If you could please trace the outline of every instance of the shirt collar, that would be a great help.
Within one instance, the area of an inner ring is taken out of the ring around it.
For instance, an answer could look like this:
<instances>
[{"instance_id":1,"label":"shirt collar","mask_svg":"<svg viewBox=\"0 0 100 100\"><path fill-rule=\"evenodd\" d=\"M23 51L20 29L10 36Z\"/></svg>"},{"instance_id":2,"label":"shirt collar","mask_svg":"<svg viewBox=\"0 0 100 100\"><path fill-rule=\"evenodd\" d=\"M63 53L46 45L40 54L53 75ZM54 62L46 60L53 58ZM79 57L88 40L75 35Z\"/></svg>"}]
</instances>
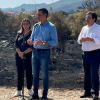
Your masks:
<instances>
[{"instance_id":1,"label":"shirt collar","mask_svg":"<svg viewBox=\"0 0 100 100\"><path fill-rule=\"evenodd\" d=\"M42 24L43 23L39 22L39 25L44 25L44 26L48 24L49 23L48 19L46 22Z\"/></svg>"},{"instance_id":2,"label":"shirt collar","mask_svg":"<svg viewBox=\"0 0 100 100\"><path fill-rule=\"evenodd\" d=\"M93 24L93 25L89 27L90 26L86 25L90 28L96 25L96 23Z\"/></svg>"},{"instance_id":3,"label":"shirt collar","mask_svg":"<svg viewBox=\"0 0 100 100\"><path fill-rule=\"evenodd\" d=\"M96 24L95 22L92 26L96 25Z\"/></svg>"}]
</instances>

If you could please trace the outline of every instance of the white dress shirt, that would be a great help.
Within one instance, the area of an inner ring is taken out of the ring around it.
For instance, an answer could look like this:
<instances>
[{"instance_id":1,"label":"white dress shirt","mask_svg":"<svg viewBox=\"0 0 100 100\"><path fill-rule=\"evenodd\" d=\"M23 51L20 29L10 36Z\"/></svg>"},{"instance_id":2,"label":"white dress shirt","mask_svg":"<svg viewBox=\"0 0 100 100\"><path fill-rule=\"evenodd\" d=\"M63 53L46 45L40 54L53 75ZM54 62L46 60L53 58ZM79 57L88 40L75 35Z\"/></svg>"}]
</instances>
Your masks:
<instances>
[{"instance_id":1,"label":"white dress shirt","mask_svg":"<svg viewBox=\"0 0 100 100\"><path fill-rule=\"evenodd\" d=\"M89 25L84 26L81 31L79 35L77 43L78 42L80 44L82 44L82 50L85 51L92 51L98 49L100 49L100 25L99 25L95 23L90 27L87 26ZM93 38L95 42L91 41L88 41L80 43L80 39L86 37Z\"/></svg>"}]
</instances>

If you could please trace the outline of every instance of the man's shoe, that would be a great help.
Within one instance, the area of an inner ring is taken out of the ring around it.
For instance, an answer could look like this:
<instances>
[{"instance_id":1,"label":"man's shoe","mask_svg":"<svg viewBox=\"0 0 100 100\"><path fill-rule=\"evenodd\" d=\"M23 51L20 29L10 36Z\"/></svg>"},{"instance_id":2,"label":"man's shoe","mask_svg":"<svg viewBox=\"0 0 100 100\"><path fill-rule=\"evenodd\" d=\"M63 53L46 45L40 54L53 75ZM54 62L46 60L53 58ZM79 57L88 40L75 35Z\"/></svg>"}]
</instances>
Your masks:
<instances>
[{"instance_id":1,"label":"man's shoe","mask_svg":"<svg viewBox=\"0 0 100 100\"><path fill-rule=\"evenodd\" d=\"M98 96L94 95L93 96L93 100L98 100Z\"/></svg>"},{"instance_id":2,"label":"man's shoe","mask_svg":"<svg viewBox=\"0 0 100 100\"><path fill-rule=\"evenodd\" d=\"M31 97L33 95L33 91L30 89L28 89L28 93Z\"/></svg>"},{"instance_id":3,"label":"man's shoe","mask_svg":"<svg viewBox=\"0 0 100 100\"><path fill-rule=\"evenodd\" d=\"M33 94L31 99L29 100L38 99L39 99L39 96L37 94Z\"/></svg>"},{"instance_id":4,"label":"man's shoe","mask_svg":"<svg viewBox=\"0 0 100 100\"><path fill-rule=\"evenodd\" d=\"M14 97L20 96L21 95L21 91L19 91L17 90L14 95Z\"/></svg>"},{"instance_id":5,"label":"man's shoe","mask_svg":"<svg viewBox=\"0 0 100 100\"><path fill-rule=\"evenodd\" d=\"M80 98L84 98L92 96L91 95L91 93L84 93L84 94L80 96Z\"/></svg>"},{"instance_id":6,"label":"man's shoe","mask_svg":"<svg viewBox=\"0 0 100 100\"><path fill-rule=\"evenodd\" d=\"M41 100L42 99L47 99L47 96L42 96Z\"/></svg>"}]
</instances>

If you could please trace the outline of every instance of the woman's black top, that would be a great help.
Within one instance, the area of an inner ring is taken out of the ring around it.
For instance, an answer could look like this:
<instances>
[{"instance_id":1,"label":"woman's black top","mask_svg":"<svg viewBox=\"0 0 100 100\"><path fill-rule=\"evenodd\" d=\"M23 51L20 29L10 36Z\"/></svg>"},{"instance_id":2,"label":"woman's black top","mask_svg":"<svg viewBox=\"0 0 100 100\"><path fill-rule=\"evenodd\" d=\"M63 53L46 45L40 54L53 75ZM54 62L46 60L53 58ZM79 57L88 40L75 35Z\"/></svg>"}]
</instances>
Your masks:
<instances>
[{"instance_id":1,"label":"woman's black top","mask_svg":"<svg viewBox=\"0 0 100 100\"><path fill-rule=\"evenodd\" d=\"M31 47L27 42L27 41L30 37L31 35L31 31L30 34L26 36L23 35L23 33L17 33L15 41L15 48L19 48L21 51L22 52L29 48L33 49L33 48L32 44ZM32 52L25 54L27 55L31 53ZM16 51L16 53L17 53L17 52Z\"/></svg>"}]
</instances>

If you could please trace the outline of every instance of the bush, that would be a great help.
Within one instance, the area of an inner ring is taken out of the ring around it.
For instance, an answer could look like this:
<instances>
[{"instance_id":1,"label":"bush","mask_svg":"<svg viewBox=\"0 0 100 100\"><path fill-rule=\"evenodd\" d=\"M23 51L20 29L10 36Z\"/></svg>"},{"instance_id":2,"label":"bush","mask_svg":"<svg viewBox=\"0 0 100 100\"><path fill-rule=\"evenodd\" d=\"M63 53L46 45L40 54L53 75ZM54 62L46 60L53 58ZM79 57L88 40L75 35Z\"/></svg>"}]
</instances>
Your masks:
<instances>
[{"instance_id":1,"label":"bush","mask_svg":"<svg viewBox=\"0 0 100 100\"><path fill-rule=\"evenodd\" d=\"M55 12L50 14L49 20L53 23L54 23L57 29L57 32L59 44L58 48L59 47L62 53L64 53L65 47L65 42L69 37L70 39L70 36L72 33L70 29L67 24L66 19L66 15L64 15L62 11L58 12Z\"/></svg>"}]
</instances>

